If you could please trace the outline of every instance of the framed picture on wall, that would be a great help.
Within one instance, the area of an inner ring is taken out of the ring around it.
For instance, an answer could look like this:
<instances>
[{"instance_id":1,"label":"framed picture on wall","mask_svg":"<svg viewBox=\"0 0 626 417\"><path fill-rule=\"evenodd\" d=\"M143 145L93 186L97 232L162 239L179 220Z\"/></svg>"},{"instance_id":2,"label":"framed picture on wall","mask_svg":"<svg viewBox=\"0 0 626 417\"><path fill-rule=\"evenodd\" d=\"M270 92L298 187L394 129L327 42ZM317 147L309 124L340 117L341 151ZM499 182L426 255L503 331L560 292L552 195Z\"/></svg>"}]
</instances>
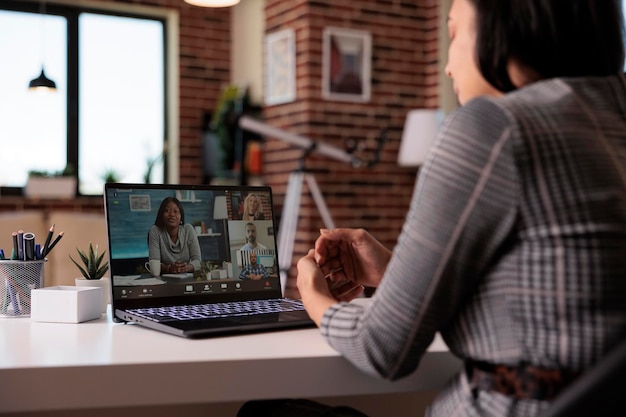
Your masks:
<instances>
[{"instance_id":1,"label":"framed picture on wall","mask_svg":"<svg viewBox=\"0 0 626 417\"><path fill-rule=\"evenodd\" d=\"M323 31L322 86L322 95L325 99L360 102L366 102L370 100L371 77L371 61L372 39L370 32L357 30L328 27Z\"/></svg>"},{"instance_id":2,"label":"framed picture on wall","mask_svg":"<svg viewBox=\"0 0 626 417\"><path fill-rule=\"evenodd\" d=\"M293 29L285 29L283 30L269 34L265 38L265 73L264 100L266 105L273 105L291 102L296 99L296 74L295 51L295 33Z\"/></svg>"},{"instance_id":3,"label":"framed picture on wall","mask_svg":"<svg viewBox=\"0 0 626 417\"><path fill-rule=\"evenodd\" d=\"M149 195L129 195L129 200L130 210L134 212L135 211L151 211L151 201Z\"/></svg>"}]
</instances>

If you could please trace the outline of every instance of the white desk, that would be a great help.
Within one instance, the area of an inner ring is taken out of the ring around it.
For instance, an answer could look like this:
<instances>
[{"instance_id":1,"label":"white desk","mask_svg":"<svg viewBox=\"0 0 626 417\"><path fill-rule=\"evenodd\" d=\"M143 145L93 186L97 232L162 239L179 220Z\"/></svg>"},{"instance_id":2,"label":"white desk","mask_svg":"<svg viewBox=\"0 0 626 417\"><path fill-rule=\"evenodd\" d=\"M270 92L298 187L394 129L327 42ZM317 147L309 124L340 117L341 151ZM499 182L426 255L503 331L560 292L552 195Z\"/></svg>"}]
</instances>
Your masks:
<instances>
[{"instance_id":1,"label":"white desk","mask_svg":"<svg viewBox=\"0 0 626 417\"><path fill-rule=\"evenodd\" d=\"M110 321L110 312L99 320L78 324L44 323L32 322L30 318L0 318L0 413L53 410L75 410L87 408L235 402L256 399L284 397L311 398L438 390L460 367L460 362L454 358L440 340L435 341L422 361L417 372L405 379L394 383L367 376L353 367L326 344L316 329L308 329L197 340L188 340L132 325L116 324Z\"/></svg>"}]
</instances>

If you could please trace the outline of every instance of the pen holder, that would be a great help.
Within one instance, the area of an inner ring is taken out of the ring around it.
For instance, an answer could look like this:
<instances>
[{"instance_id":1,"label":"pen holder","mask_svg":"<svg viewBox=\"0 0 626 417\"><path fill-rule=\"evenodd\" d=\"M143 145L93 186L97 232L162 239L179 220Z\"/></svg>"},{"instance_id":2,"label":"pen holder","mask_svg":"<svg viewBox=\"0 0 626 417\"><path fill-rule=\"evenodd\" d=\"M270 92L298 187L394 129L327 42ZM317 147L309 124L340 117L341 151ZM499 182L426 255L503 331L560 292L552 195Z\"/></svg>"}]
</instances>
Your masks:
<instances>
[{"instance_id":1,"label":"pen holder","mask_svg":"<svg viewBox=\"0 0 626 417\"><path fill-rule=\"evenodd\" d=\"M26 317L30 316L31 308L31 290L44 287L44 264L47 260L43 260L26 261L10 260L0 260L0 317Z\"/></svg>"}]
</instances>

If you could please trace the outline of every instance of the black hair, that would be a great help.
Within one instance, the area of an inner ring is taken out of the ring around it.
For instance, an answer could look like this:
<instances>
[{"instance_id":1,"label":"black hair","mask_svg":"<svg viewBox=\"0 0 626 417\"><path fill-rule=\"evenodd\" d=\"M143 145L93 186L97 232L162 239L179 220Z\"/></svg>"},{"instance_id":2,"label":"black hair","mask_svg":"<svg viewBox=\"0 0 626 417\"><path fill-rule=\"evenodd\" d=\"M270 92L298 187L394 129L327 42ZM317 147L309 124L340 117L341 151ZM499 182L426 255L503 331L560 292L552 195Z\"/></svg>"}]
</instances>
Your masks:
<instances>
[{"instance_id":1,"label":"black hair","mask_svg":"<svg viewBox=\"0 0 626 417\"><path fill-rule=\"evenodd\" d=\"M617 0L469 0L476 8L476 53L478 65L482 75L488 82L500 91L507 92L515 89L507 70L507 64L511 58L533 71L542 79L558 77L601 76L614 75L623 72L624 62L623 19L621 2Z\"/></svg>"},{"instance_id":2,"label":"black hair","mask_svg":"<svg viewBox=\"0 0 626 417\"><path fill-rule=\"evenodd\" d=\"M180 212L181 216L181 224L184 224L185 220L184 209L181 203L177 198L173 197L167 197L162 201L157 214L154 224L162 229L164 227L163 214L165 211L166 207L170 202L174 202L177 206Z\"/></svg>"}]
</instances>

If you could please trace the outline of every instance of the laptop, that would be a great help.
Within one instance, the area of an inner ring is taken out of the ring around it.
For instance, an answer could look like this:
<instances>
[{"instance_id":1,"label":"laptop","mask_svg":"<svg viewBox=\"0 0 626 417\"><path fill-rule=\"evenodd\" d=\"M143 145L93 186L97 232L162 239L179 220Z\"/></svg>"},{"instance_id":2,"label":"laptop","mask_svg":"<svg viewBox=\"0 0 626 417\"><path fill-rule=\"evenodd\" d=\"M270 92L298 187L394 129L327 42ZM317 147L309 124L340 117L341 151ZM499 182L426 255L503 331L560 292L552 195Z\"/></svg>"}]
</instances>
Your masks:
<instances>
[{"instance_id":1,"label":"laptop","mask_svg":"<svg viewBox=\"0 0 626 417\"><path fill-rule=\"evenodd\" d=\"M261 186L166 185L106 183L104 193L104 199L112 293L113 321L130 322L181 337L196 338L314 326L300 301L282 297L271 187ZM243 213L244 201L252 193L258 202L257 214L252 220ZM173 265L174 260L191 264L187 271L177 271ZM173 206L179 207L180 223L169 218ZM175 230L178 223L180 239L172 239L168 230ZM254 229L256 239L252 239L250 229ZM149 260L160 257L161 264Z\"/></svg>"}]
</instances>

